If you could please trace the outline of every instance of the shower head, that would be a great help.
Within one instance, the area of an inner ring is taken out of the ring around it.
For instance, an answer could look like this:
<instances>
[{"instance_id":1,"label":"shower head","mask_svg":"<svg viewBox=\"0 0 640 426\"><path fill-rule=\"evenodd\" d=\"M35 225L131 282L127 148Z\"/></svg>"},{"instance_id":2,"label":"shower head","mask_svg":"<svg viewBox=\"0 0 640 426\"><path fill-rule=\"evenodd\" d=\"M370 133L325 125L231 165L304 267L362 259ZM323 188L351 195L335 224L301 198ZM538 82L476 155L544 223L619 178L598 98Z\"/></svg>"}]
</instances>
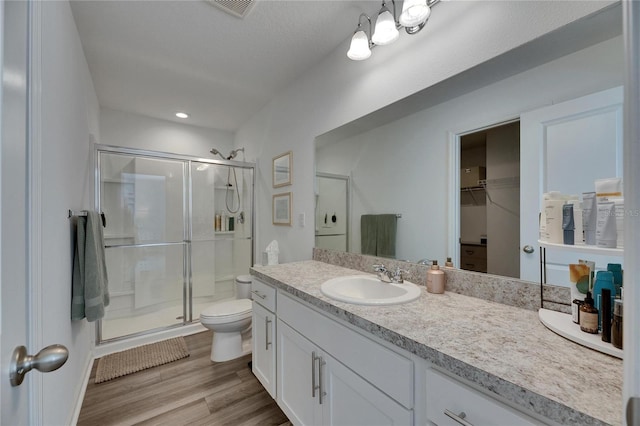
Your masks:
<instances>
[{"instance_id":1,"label":"shower head","mask_svg":"<svg viewBox=\"0 0 640 426\"><path fill-rule=\"evenodd\" d=\"M214 148L210 150L210 153L214 155L219 155L222 159L226 160L230 160L236 157L239 151L240 152L244 152L244 148L239 148L231 151L228 157L224 157L217 149Z\"/></svg>"},{"instance_id":2,"label":"shower head","mask_svg":"<svg viewBox=\"0 0 640 426\"><path fill-rule=\"evenodd\" d=\"M230 159L229 160L234 158L237 156L238 152L243 152L244 154L244 148L239 148L231 151L229 157L226 159Z\"/></svg>"},{"instance_id":3,"label":"shower head","mask_svg":"<svg viewBox=\"0 0 640 426\"><path fill-rule=\"evenodd\" d=\"M214 148L210 150L210 153L214 155L219 155L221 158L226 159L217 149Z\"/></svg>"}]
</instances>

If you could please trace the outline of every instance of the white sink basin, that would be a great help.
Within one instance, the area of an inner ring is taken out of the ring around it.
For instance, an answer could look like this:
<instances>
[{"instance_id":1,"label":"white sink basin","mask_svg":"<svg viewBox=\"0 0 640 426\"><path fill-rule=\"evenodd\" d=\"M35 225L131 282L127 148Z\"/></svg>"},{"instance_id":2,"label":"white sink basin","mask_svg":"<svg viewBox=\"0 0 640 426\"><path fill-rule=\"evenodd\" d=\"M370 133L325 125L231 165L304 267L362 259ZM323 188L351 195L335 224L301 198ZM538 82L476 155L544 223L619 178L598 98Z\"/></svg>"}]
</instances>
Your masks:
<instances>
[{"instance_id":1,"label":"white sink basin","mask_svg":"<svg viewBox=\"0 0 640 426\"><path fill-rule=\"evenodd\" d=\"M403 284L381 282L376 276L368 275L354 275L335 278L324 282L321 286L321 292L326 296L339 301L355 304L368 305L387 305L400 304L410 302L416 299L420 296L420 286L405 280Z\"/></svg>"}]
</instances>

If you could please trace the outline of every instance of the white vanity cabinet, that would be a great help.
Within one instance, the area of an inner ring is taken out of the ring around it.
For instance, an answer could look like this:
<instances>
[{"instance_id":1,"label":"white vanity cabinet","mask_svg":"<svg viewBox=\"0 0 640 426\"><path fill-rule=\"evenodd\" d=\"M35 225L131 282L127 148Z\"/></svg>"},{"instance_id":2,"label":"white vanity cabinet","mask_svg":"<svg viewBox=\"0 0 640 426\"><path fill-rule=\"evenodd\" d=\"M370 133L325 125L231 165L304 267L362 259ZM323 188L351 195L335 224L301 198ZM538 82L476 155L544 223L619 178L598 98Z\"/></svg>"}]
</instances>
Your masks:
<instances>
[{"instance_id":1,"label":"white vanity cabinet","mask_svg":"<svg viewBox=\"0 0 640 426\"><path fill-rule=\"evenodd\" d=\"M309 425L315 424L332 425L413 425L413 365L412 361L370 340L356 332L293 300L285 295L278 299L278 361L277 400L280 407L294 424ZM368 372L361 376L357 370Z\"/></svg>"},{"instance_id":2,"label":"white vanity cabinet","mask_svg":"<svg viewBox=\"0 0 640 426\"><path fill-rule=\"evenodd\" d=\"M254 278L253 349L253 372L294 425L436 425L440 426L464 424L487 425L526 425L551 423L535 414L522 409L456 377L440 371L428 361L397 347L351 325L341 321L284 291L276 290Z\"/></svg>"},{"instance_id":3,"label":"white vanity cabinet","mask_svg":"<svg viewBox=\"0 0 640 426\"><path fill-rule=\"evenodd\" d=\"M252 281L252 295L253 299L252 310L252 370L254 374L271 396L276 399L276 317L275 313L276 307L276 289L258 280L254 277Z\"/></svg>"}]
</instances>

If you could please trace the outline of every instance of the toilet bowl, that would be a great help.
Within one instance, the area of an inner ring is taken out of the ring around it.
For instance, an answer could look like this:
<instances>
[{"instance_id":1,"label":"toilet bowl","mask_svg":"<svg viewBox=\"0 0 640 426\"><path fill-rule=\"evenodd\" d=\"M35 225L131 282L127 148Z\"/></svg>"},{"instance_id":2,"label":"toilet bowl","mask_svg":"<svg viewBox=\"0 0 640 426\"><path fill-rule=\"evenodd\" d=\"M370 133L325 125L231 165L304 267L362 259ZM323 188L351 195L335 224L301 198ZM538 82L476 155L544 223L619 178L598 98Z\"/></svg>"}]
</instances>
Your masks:
<instances>
[{"instance_id":1,"label":"toilet bowl","mask_svg":"<svg viewBox=\"0 0 640 426\"><path fill-rule=\"evenodd\" d=\"M201 311L200 321L203 326L213 331L213 335L211 355L211 361L218 362L231 360L246 354L250 350L243 350L243 346L250 347L250 345L243 345L243 340L250 339L250 329L252 314L252 302L250 298L251 276L247 275L241 275L236 278L236 298L231 300L217 302Z\"/></svg>"}]
</instances>

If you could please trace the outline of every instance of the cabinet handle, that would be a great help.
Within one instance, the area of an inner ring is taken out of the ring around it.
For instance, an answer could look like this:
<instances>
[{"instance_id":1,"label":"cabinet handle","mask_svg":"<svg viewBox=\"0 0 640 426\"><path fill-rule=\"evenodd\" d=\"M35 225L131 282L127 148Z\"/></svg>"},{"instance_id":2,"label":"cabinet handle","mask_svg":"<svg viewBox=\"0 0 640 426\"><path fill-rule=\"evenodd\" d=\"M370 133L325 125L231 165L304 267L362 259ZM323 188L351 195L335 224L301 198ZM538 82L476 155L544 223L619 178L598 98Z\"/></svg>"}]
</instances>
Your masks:
<instances>
[{"instance_id":1,"label":"cabinet handle","mask_svg":"<svg viewBox=\"0 0 640 426\"><path fill-rule=\"evenodd\" d=\"M324 391L323 368L326 363L321 356L320 358L319 356L319 365L318 369L319 373L319 404L323 404L324 396L326 396L326 392Z\"/></svg>"},{"instance_id":2,"label":"cabinet handle","mask_svg":"<svg viewBox=\"0 0 640 426\"><path fill-rule=\"evenodd\" d=\"M315 398L318 387L316 384L315 365L316 360L320 360L320 357L316 357L316 353L314 350L312 353L312 382L312 398Z\"/></svg>"},{"instance_id":3,"label":"cabinet handle","mask_svg":"<svg viewBox=\"0 0 640 426\"><path fill-rule=\"evenodd\" d=\"M269 351L269 345L271 345L271 343L269 340L269 329L270 329L269 325L270 325L272 321L267 317L265 317L265 350Z\"/></svg>"},{"instance_id":4,"label":"cabinet handle","mask_svg":"<svg viewBox=\"0 0 640 426\"><path fill-rule=\"evenodd\" d=\"M266 295L263 295L258 292L259 291L254 290L252 291L251 292L251 293L261 298L262 299L266 299Z\"/></svg>"},{"instance_id":5,"label":"cabinet handle","mask_svg":"<svg viewBox=\"0 0 640 426\"><path fill-rule=\"evenodd\" d=\"M472 255L474 254L474 250L465 250L466 254L468 255Z\"/></svg>"},{"instance_id":6,"label":"cabinet handle","mask_svg":"<svg viewBox=\"0 0 640 426\"><path fill-rule=\"evenodd\" d=\"M444 414L452 419L459 424L465 426L472 426L474 425L468 422L469 421L463 420L466 418L466 414L464 412L460 412L460 414L456 415L456 414L445 408L444 413Z\"/></svg>"}]
</instances>

